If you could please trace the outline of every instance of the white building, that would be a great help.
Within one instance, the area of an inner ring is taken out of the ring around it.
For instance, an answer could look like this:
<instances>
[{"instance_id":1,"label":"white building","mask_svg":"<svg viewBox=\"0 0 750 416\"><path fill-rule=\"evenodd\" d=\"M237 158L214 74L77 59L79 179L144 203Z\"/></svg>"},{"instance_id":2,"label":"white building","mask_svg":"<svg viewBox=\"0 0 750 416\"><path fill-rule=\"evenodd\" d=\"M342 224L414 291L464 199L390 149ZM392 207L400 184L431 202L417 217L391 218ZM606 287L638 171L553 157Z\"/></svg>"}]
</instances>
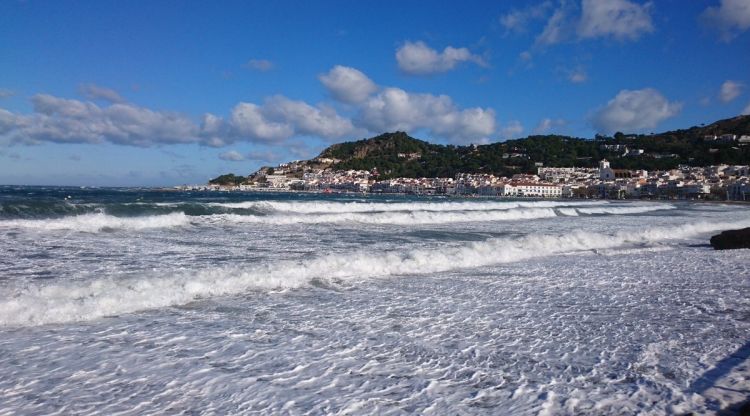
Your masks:
<instances>
[{"instance_id":1,"label":"white building","mask_svg":"<svg viewBox=\"0 0 750 416\"><path fill-rule=\"evenodd\" d=\"M615 179L615 175L614 171L610 168L610 164L605 158L599 162L599 175L600 179L606 181L610 181Z\"/></svg>"}]
</instances>

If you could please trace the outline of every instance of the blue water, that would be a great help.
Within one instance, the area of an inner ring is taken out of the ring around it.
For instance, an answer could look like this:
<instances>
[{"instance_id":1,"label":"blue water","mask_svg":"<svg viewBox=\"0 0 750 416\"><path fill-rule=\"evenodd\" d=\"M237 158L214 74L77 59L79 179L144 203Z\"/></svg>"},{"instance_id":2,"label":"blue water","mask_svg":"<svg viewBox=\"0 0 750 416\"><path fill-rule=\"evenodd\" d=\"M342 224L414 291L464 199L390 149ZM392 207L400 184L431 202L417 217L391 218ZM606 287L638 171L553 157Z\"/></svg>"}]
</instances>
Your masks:
<instances>
[{"instance_id":1,"label":"blue water","mask_svg":"<svg viewBox=\"0 0 750 416\"><path fill-rule=\"evenodd\" d=\"M750 262L747 250L716 252L706 245L709 237L720 230L750 226L750 209L744 205L666 202L468 199L273 193L197 193L131 189L0 187L0 414L111 414L115 413L324 414L420 413L451 414L615 414L712 413L745 399L750 391L750 370L744 352L750 337Z\"/></svg>"}]
</instances>

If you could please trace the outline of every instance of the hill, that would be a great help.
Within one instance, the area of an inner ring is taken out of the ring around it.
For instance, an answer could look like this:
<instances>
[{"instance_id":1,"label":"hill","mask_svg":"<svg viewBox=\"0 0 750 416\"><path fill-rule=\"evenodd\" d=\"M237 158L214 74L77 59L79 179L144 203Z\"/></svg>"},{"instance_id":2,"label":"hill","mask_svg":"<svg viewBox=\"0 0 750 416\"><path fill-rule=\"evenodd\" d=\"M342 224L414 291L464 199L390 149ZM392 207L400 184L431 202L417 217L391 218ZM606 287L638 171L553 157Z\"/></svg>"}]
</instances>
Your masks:
<instances>
[{"instance_id":1,"label":"hill","mask_svg":"<svg viewBox=\"0 0 750 416\"><path fill-rule=\"evenodd\" d=\"M736 140L720 139L721 135L750 136L750 116L739 116L710 124L656 134L633 134L615 133L612 137L597 135L593 140L559 135L539 135L489 144L461 146L434 144L411 137L405 132L386 133L372 138L336 144L326 148L316 159L300 162L300 166L311 166L341 170L377 170L381 179L396 177L452 177L459 173L488 173L505 176L510 176L516 173L535 173L538 166L570 167L596 167L600 159L609 159L613 168L659 170L675 168L679 165L702 166L724 164L750 164L750 143L740 143ZM211 183L222 183L217 178ZM266 172L267 167L258 172Z\"/></svg>"}]
</instances>

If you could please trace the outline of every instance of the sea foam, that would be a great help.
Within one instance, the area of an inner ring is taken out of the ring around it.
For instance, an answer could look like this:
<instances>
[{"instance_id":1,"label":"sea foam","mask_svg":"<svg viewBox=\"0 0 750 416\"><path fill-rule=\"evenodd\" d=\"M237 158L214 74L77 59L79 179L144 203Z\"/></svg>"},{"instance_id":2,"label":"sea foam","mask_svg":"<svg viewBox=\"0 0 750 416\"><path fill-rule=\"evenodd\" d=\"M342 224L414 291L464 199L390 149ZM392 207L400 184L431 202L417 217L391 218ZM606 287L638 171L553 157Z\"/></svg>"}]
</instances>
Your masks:
<instances>
[{"instance_id":1,"label":"sea foam","mask_svg":"<svg viewBox=\"0 0 750 416\"><path fill-rule=\"evenodd\" d=\"M43 231L66 230L95 233L96 232L116 230L139 230L157 228L167 228L188 225L191 218L180 212L162 215L135 217L118 217L102 213L96 213L49 219L17 220L10 220L0 221L0 228L17 228L43 230Z\"/></svg>"},{"instance_id":2,"label":"sea foam","mask_svg":"<svg viewBox=\"0 0 750 416\"><path fill-rule=\"evenodd\" d=\"M726 229L750 226L750 220L731 223L716 223L702 222L676 227L658 227L635 231L624 231L611 234L579 231L560 235L531 234L521 238L497 238L450 248L379 252L361 251L320 256L304 261L284 261L247 268L227 267L207 269L191 272L177 271L167 276L162 273L137 277L107 277L85 282L26 284L20 287L5 287L0 294L0 326L25 326L96 319L101 317L181 304L208 297L241 294L251 290L286 289L304 287L315 281L350 281L406 275L421 275L460 269L475 268L548 256L579 253L591 250L650 246Z\"/></svg>"},{"instance_id":3,"label":"sea foam","mask_svg":"<svg viewBox=\"0 0 750 416\"><path fill-rule=\"evenodd\" d=\"M233 209L257 209L268 212L282 212L306 214L323 213L354 213L377 212L410 211L426 211L437 212L470 211L505 210L516 208L547 208L581 206L608 205L609 201L511 201L493 200L489 201L417 202L341 202L317 201L249 201L229 203L210 203L210 205Z\"/></svg>"}]
</instances>

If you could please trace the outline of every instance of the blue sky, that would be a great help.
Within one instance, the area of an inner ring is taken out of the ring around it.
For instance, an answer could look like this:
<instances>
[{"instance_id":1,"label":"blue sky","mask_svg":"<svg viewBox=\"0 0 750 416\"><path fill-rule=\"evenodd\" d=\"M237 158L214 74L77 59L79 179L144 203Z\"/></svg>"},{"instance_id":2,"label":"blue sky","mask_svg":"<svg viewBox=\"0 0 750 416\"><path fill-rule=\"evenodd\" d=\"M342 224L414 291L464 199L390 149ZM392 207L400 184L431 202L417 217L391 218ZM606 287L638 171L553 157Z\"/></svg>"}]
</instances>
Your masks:
<instances>
[{"instance_id":1,"label":"blue sky","mask_svg":"<svg viewBox=\"0 0 750 416\"><path fill-rule=\"evenodd\" d=\"M557 133L589 138L598 132L654 132L697 125L750 112L750 0L666 0L414 1L221 1L11 1L0 2L0 184L101 185L167 185L201 182L225 172L246 174L264 165L314 156L329 144L401 129L431 142L460 144L493 142L535 134Z\"/></svg>"}]
</instances>

